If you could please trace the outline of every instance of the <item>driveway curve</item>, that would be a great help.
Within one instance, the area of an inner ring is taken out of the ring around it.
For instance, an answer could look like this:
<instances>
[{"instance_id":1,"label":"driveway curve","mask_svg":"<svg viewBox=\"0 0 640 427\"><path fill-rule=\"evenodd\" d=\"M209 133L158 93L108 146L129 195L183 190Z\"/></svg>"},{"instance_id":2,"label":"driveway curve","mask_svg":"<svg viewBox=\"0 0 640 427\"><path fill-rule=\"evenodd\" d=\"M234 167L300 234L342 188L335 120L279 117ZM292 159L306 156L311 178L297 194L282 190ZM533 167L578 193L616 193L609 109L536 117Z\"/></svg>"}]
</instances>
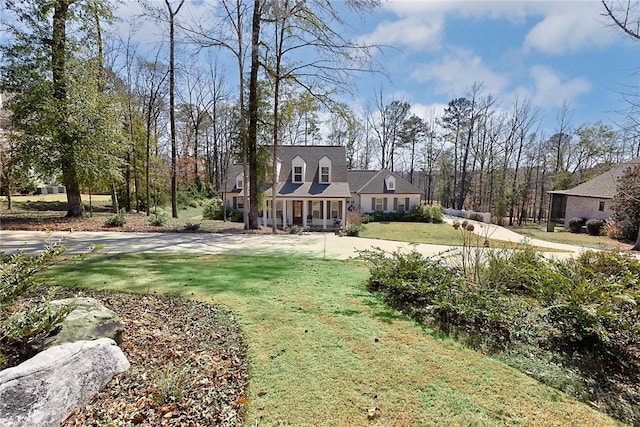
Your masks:
<instances>
[{"instance_id":1,"label":"driveway curve","mask_svg":"<svg viewBox=\"0 0 640 427\"><path fill-rule=\"evenodd\" d=\"M356 256L358 251L374 248L379 248L389 252L415 250L426 256L431 256L454 250L458 247L426 244L413 244L402 242L354 237L341 237L332 233L314 233L298 235L281 234L203 233L143 233L121 232L56 232L22 231L0 231L0 252L11 253L22 251L29 253L37 253L43 250L47 241L60 241L65 245L69 246L68 253L81 253L95 250L101 253L120 253L149 252L168 253L172 252L191 253L225 253L249 255L285 256L309 258L346 259ZM550 252L549 256L563 258L579 252L581 248L541 241L536 242L538 246L564 250L569 252ZM523 236L511 236L512 241L521 241ZM493 237L508 240L502 236L490 235Z\"/></svg>"}]
</instances>

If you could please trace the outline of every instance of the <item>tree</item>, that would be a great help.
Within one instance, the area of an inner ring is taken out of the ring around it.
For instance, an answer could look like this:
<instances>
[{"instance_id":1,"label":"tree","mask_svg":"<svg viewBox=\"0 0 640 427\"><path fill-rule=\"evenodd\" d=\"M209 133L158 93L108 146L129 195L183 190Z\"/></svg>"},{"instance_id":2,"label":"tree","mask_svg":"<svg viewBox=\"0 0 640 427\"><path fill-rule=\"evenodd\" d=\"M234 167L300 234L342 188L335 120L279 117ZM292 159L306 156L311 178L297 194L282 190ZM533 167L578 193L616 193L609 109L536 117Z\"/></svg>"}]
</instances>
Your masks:
<instances>
[{"instance_id":1,"label":"tree","mask_svg":"<svg viewBox=\"0 0 640 427\"><path fill-rule=\"evenodd\" d=\"M58 0L46 2L35 1L25 2L5 1L4 9L14 15L15 21L4 21L11 37L9 44L2 46L5 61L0 68L4 77L0 89L16 95L7 106L12 114L12 124L19 142L21 156L42 175L51 176L61 173L66 190L68 208L67 216L80 217L84 211L80 193L81 185L104 167L100 160L101 155L109 150L105 148L101 133L114 131L108 121L113 117L103 117L103 109L113 101L102 96L97 83L102 76L98 60L98 28L93 24L101 19L108 22L111 18L109 0ZM83 19L85 15L96 19Z\"/></svg>"},{"instance_id":2,"label":"tree","mask_svg":"<svg viewBox=\"0 0 640 427\"><path fill-rule=\"evenodd\" d=\"M177 151L176 132L175 109L175 18L184 4L184 0L180 0L177 7L174 9L169 0L165 0L169 21L169 33L170 39L169 46L170 50L169 65L169 103L170 121L171 155L171 192L172 218L178 218L177 197Z\"/></svg>"},{"instance_id":3,"label":"tree","mask_svg":"<svg viewBox=\"0 0 640 427\"><path fill-rule=\"evenodd\" d=\"M618 27L623 30L626 34L635 39L640 40L640 4L636 1L632 0L622 1L618 0L614 1L601 0L606 12L604 16L608 16L614 23Z\"/></svg>"},{"instance_id":4,"label":"tree","mask_svg":"<svg viewBox=\"0 0 640 427\"><path fill-rule=\"evenodd\" d=\"M636 241L633 250L640 250L640 165L633 165L625 170L623 174L619 179L617 187L617 194L613 197L612 209L615 212L612 218L617 225L621 227L623 238Z\"/></svg>"}]
</instances>

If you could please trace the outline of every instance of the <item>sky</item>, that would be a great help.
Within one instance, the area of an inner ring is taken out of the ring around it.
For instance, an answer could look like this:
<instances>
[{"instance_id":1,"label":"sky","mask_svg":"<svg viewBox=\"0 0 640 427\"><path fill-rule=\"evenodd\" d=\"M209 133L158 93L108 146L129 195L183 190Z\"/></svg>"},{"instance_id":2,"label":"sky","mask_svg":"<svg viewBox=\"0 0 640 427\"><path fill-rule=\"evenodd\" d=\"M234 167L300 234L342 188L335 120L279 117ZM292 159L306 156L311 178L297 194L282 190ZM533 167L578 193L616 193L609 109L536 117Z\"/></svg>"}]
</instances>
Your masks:
<instances>
[{"instance_id":1,"label":"sky","mask_svg":"<svg viewBox=\"0 0 640 427\"><path fill-rule=\"evenodd\" d=\"M483 1L383 0L383 9L364 17L347 16L352 28L345 29L345 35L361 42L388 46L376 58L385 74L364 74L357 77L354 92L341 99L357 111L376 105L374 100L382 91L384 104L397 100L409 102L414 113L426 119L441 115L448 102L456 98L467 96L474 83L483 83L483 93L496 96L502 109L507 110L516 99L529 99L538 107L543 127L552 132L563 103L569 103L573 127L600 120L610 124L618 118L615 112L626 107L619 92L626 86L640 87L640 68L640 42L631 39L610 23L599 0L559 1L544 0L534 1ZM137 17L142 11L137 1L122 0L114 15L126 19L118 24L121 37L127 38L127 16L138 31L133 37L149 47L167 35L164 26ZM187 0L185 7L177 16L181 19L200 15L214 4L216 0ZM165 7L162 0L148 0L160 8ZM230 62L226 72L233 76L234 68ZM334 4L346 12L344 4L337 0Z\"/></svg>"},{"instance_id":2,"label":"sky","mask_svg":"<svg viewBox=\"0 0 640 427\"><path fill-rule=\"evenodd\" d=\"M633 71L640 69L640 44L610 25L600 2L595 0L571 1L472 1L391 0L385 5L383 11L368 18L363 26L360 40L370 43L395 45L398 49L387 49L381 59L389 78L360 79L359 96L372 98L366 93L382 90L388 99L400 99L411 103L413 112L426 119L434 111L437 117L450 100L467 95L476 81L483 83L484 92L497 96L502 108L507 109L517 99L529 99L538 107L544 124L551 129L556 125L559 110L566 101L573 114L573 126L600 120L606 123L616 119L615 111L625 107L619 92L626 85L640 86L640 75L633 75Z\"/></svg>"}]
</instances>

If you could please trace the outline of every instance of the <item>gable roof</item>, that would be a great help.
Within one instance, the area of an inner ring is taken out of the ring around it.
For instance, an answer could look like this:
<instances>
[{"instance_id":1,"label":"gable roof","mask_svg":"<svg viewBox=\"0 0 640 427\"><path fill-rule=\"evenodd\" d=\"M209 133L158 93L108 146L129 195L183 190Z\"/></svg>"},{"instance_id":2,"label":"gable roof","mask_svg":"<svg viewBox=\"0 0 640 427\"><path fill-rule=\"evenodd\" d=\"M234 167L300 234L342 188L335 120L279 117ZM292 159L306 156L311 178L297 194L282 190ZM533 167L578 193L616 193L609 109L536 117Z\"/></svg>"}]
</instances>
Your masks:
<instances>
[{"instance_id":1,"label":"gable roof","mask_svg":"<svg viewBox=\"0 0 640 427\"><path fill-rule=\"evenodd\" d=\"M352 192L370 194L380 194L384 193L395 194L422 194L422 190L397 174L386 169L379 170L381 171L361 170L348 170L348 176L349 184ZM385 179L390 176L395 177L396 181L395 190L386 190Z\"/></svg>"},{"instance_id":2,"label":"gable roof","mask_svg":"<svg viewBox=\"0 0 640 427\"><path fill-rule=\"evenodd\" d=\"M335 197L339 198L350 197L349 184L347 180L346 149L342 146L327 146L314 145L310 146L279 146L277 152L281 165L277 195L283 197ZM304 183L292 183L292 160L297 157L303 159L306 163ZM319 184L319 163L325 156L331 160L331 182L327 184ZM270 189L266 193L271 194Z\"/></svg>"},{"instance_id":3,"label":"gable roof","mask_svg":"<svg viewBox=\"0 0 640 427\"><path fill-rule=\"evenodd\" d=\"M640 165L640 156L626 163L614 167L608 171L599 175L594 178L568 190L549 191L549 194L561 194L569 196L590 197L595 198L610 199L614 197L617 192L618 180L624 173L627 168Z\"/></svg>"}]
</instances>

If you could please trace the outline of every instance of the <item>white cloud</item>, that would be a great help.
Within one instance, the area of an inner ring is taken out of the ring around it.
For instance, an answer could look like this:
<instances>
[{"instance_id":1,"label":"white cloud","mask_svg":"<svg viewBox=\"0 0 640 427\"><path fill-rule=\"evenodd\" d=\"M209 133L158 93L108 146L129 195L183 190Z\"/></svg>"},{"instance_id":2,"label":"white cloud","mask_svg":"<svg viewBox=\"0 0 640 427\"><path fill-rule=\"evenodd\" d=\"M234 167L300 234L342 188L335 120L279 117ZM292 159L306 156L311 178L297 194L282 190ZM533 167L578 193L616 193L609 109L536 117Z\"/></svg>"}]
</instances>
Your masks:
<instances>
[{"instance_id":1,"label":"white cloud","mask_svg":"<svg viewBox=\"0 0 640 427\"><path fill-rule=\"evenodd\" d=\"M426 18L417 16L404 18L394 21L384 21L379 24L373 32L359 37L360 41L369 44L391 45L398 46L406 45L419 50L429 50L437 48L440 44L442 39L443 22L441 18L437 17Z\"/></svg>"},{"instance_id":2,"label":"white cloud","mask_svg":"<svg viewBox=\"0 0 640 427\"><path fill-rule=\"evenodd\" d=\"M552 11L541 21L533 27L526 37L524 43L525 49L531 49L550 54L559 55L570 52L574 52L586 47L603 47L609 44L615 39L615 35L602 22L599 2L572 2L566 3L562 2L563 8Z\"/></svg>"},{"instance_id":3,"label":"white cloud","mask_svg":"<svg viewBox=\"0 0 640 427\"><path fill-rule=\"evenodd\" d=\"M455 96L465 93L477 82L483 82L486 92L500 95L509 82L508 77L492 70L484 64L482 58L469 51L460 49L453 53L443 55L441 59L421 66L412 73L412 77L419 82L434 82L437 93Z\"/></svg>"},{"instance_id":4,"label":"white cloud","mask_svg":"<svg viewBox=\"0 0 640 427\"><path fill-rule=\"evenodd\" d=\"M555 72L549 67L541 65L531 67L530 74L535 86L534 102L538 105L546 107L558 107L562 105L565 100L571 101L583 94L591 91L591 85L587 79L583 78L576 78L569 80L563 80L563 76Z\"/></svg>"}]
</instances>

